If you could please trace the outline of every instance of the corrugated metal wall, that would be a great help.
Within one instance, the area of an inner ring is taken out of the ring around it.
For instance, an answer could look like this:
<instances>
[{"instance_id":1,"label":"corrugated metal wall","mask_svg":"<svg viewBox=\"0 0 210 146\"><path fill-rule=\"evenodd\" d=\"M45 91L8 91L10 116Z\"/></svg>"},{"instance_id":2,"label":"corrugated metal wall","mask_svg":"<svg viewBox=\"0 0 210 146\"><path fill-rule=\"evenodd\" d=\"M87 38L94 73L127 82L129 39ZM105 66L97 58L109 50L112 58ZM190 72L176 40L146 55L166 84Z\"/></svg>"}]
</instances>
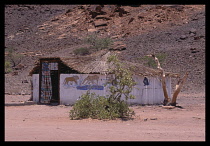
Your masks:
<instances>
[{"instance_id":1,"label":"corrugated metal wall","mask_svg":"<svg viewBox=\"0 0 210 146\"><path fill-rule=\"evenodd\" d=\"M95 89L91 90L91 92L95 92L96 94L103 95L103 96L107 95L109 90L109 86L104 86L108 78L104 75L96 74L61 74L60 77L60 98L61 104L73 104L78 98L80 96L87 91L83 87L85 83L83 84L82 85L83 80L89 76L93 76L95 75L99 77L98 83L99 89L100 90ZM137 84L133 89L131 93L132 94L137 98L133 99L129 99L128 102L130 104L161 104L162 101L163 103L164 97L161 83L159 77L147 77L149 84L145 85L144 81L143 83L144 77L135 75L134 78L135 82L137 82ZM66 77L74 77L72 76L77 76L79 77L77 86L73 81L71 85L65 85L63 84ZM170 78L166 78L166 84L169 96L171 93L171 80ZM79 90L81 89L79 88L83 89L85 90ZM100 87L103 86L103 89Z\"/></svg>"},{"instance_id":2,"label":"corrugated metal wall","mask_svg":"<svg viewBox=\"0 0 210 146\"><path fill-rule=\"evenodd\" d=\"M60 104L74 104L79 98L82 94L86 92L89 87L88 84L93 84L91 92L94 92L99 95L104 95L102 96L108 95L109 87L109 85L105 87L105 84L109 78L109 77L105 75L95 74L60 74ZM144 81L144 77L135 75L134 79L137 84L133 89L131 93L132 94L137 98L133 99L129 99L128 102L130 104L160 104L163 102L164 98L162 87L162 85L159 77L147 77L149 83L145 85ZM37 74L33 74L32 79L33 77L33 99L36 103L37 102L39 101L39 75ZM166 82L167 90L170 97L171 94L171 80L170 78L166 78ZM93 77L89 79L93 79L92 81L88 79L88 76ZM74 80L75 77L75 82Z\"/></svg>"},{"instance_id":3,"label":"corrugated metal wall","mask_svg":"<svg viewBox=\"0 0 210 146\"><path fill-rule=\"evenodd\" d=\"M138 83L137 84L132 91L131 94L135 95L137 97L134 99L130 99L128 102L131 104L161 104L161 103L164 99L163 91L162 89L162 85L159 77L147 77L147 78L149 81L149 85L147 85L145 86L143 82L144 78L145 77L139 76L134 76L134 80ZM167 89L169 96L171 93L171 80L170 78L166 78L166 83Z\"/></svg>"}]
</instances>

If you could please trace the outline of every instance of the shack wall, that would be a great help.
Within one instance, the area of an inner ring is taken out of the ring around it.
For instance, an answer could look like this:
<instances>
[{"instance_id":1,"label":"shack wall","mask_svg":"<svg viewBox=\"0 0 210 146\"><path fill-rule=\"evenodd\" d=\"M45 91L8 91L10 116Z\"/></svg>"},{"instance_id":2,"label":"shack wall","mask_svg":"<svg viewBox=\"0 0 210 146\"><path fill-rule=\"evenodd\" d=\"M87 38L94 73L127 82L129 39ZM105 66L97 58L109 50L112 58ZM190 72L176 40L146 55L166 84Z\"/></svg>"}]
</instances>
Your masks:
<instances>
[{"instance_id":1,"label":"shack wall","mask_svg":"<svg viewBox=\"0 0 210 146\"><path fill-rule=\"evenodd\" d=\"M146 86L144 82L144 77L135 75L133 78L137 84L133 89L131 93L132 94L137 97L134 99L130 99L128 100L129 104L160 104L163 102L164 98L164 96L161 82L160 77L147 77L149 84L147 85ZM169 95L171 95L171 78L167 77L166 80L166 84L167 90Z\"/></svg>"},{"instance_id":2,"label":"shack wall","mask_svg":"<svg viewBox=\"0 0 210 146\"><path fill-rule=\"evenodd\" d=\"M33 101L38 102L39 102L39 74L33 74L32 77L32 82L33 80L32 85L33 83L32 87L33 85Z\"/></svg>"},{"instance_id":3,"label":"shack wall","mask_svg":"<svg viewBox=\"0 0 210 146\"><path fill-rule=\"evenodd\" d=\"M107 87L105 87L106 80L106 76L105 75L95 74L60 74L60 104L74 104L79 98L82 94L86 93L89 88L93 88L89 91L91 92L95 92L97 95L101 95L105 96L107 92Z\"/></svg>"},{"instance_id":4,"label":"shack wall","mask_svg":"<svg viewBox=\"0 0 210 146\"><path fill-rule=\"evenodd\" d=\"M81 95L87 91L91 84L93 88L89 91L91 92L95 92L96 94L104 96L109 94L109 87L110 85L105 86L106 82L110 79L110 76L103 75L97 74L61 74L60 77L60 104L73 104L78 100ZM159 77L147 77L147 79L148 83L144 81L145 77L134 75L134 79L137 84L133 89L131 93L132 94L137 98L133 99L129 99L128 102L130 104L161 104L162 101L163 103L164 97L162 89L162 85ZM167 89L169 96L171 93L171 80L170 78L166 78L166 83ZM77 78L77 81L67 81L70 80L75 80L72 78ZM93 81L86 80L89 79L93 79ZM95 76L95 81L94 79Z\"/></svg>"},{"instance_id":5,"label":"shack wall","mask_svg":"<svg viewBox=\"0 0 210 146\"><path fill-rule=\"evenodd\" d=\"M60 104L69 104L71 105L75 103L79 98L82 94L86 93L86 92L89 88L93 88L89 91L95 93L99 95L105 96L109 94L109 83L106 87L105 85L107 82L111 77L112 76L97 74L60 74ZM133 99L129 99L128 102L130 104L161 104L162 101L163 103L164 98L161 81L160 82L160 77L147 77L148 83L144 81L146 77L140 76L134 75L133 77L137 85L135 85L131 93L132 94L137 98ZM34 74L32 75L33 85L33 101L38 102L39 102L39 74ZM168 94L171 95L171 78L167 77L166 79L166 83Z\"/></svg>"}]
</instances>

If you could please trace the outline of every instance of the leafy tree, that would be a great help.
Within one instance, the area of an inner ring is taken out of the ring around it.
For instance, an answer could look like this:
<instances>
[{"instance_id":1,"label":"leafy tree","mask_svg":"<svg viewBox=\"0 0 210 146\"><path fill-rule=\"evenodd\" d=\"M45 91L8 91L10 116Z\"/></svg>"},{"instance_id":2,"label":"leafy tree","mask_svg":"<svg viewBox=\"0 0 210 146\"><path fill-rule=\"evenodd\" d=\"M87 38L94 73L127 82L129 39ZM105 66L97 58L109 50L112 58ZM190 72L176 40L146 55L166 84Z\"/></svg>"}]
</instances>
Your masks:
<instances>
[{"instance_id":1,"label":"leafy tree","mask_svg":"<svg viewBox=\"0 0 210 146\"><path fill-rule=\"evenodd\" d=\"M144 58L138 59L144 62L144 66L145 65L152 68L156 68L156 63L153 58L146 56L142 57ZM160 53L156 54L156 57L160 60L158 61L162 64L165 60L167 56L167 54L163 53Z\"/></svg>"},{"instance_id":2,"label":"leafy tree","mask_svg":"<svg viewBox=\"0 0 210 146\"><path fill-rule=\"evenodd\" d=\"M130 94L133 88L136 84L137 83L133 80L132 73L129 71L130 70L123 67L124 66L123 63L120 62L116 55L115 55L108 57L108 62L111 63L113 63L113 69L110 69L110 73L111 71L114 75L114 79L111 81L113 85L110 87L109 87L111 95L110 96L111 99L114 100L121 101L121 97L124 95L126 100L130 99L134 99L136 97Z\"/></svg>"},{"instance_id":3,"label":"leafy tree","mask_svg":"<svg viewBox=\"0 0 210 146\"><path fill-rule=\"evenodd\" d=\"M13 48L7 48L6 50L8 53L8 61L12 63L12 67L14 67L20 63L23 57L21 54L17 54L14 50Z\"/></svg>"}]
</instances>

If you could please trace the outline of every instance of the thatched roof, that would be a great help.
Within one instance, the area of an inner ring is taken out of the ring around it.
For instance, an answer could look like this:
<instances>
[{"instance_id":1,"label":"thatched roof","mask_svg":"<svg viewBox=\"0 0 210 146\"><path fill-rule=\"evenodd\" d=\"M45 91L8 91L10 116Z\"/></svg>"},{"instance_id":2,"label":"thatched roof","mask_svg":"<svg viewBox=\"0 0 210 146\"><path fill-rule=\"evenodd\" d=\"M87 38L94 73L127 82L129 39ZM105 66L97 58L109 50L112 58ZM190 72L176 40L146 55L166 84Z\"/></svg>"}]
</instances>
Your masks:
<instances>
[{"instance_id":1,"label":"thatched roof","mask_svg":"<svg viewBox=\"0 0 210 146\"><path fill-rule=\"evenodd\" d=\"M110 65L110 64L107 63L107 59L111 54L112 53L108 52L102 50L90 56L85 57L69 58L61 58L61 59L64 63L65 64L77 71L83 73L102 73L102 74L107 72Z\"/></svg>"},{"instance_id":2,"label":"thatched roof","mask_svg":"<svg viewBox=\"0 0 210 146\"><path fill-rule=\"evenodd\" d=\"M60 59L60 62L73 70L77 71L79 73L87 73L85 74L93 73L97 73L104 74L109 72L108 68L112 68L114 67L113 64L108 63L107 61L109 56L115 53L112 52L103 50L89 56L75 57L51 57L39 58L42 59L55 58ZM125 68L129 68L133 73L137 75L148 76L160 76L161 74L161 72L159 70L146 67L143 65L138 63L134 63L126 61L122 61L123 65ZM29 72L29 76L33 74L35 70L39 69L39 62L38 60L35 64L37 65ZM166 72L166 76L175 77L179 76L179 74Z\"/></svg>"}]
</instances>

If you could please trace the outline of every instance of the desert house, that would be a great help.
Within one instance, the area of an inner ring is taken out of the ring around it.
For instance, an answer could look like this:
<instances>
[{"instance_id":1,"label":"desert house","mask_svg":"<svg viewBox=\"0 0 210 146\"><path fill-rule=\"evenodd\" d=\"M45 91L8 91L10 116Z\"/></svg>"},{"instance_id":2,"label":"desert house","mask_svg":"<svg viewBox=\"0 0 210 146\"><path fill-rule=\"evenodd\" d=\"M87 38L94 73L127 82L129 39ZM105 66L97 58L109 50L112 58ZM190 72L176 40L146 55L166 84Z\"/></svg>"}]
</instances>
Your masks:
<instances>
[{"instance_id":1,"label":"desert house","mask_svg":"<svg viewBox=\"0 0 210 146\"><path fill-rule=\"evenodd\" d=\"M103 50L98 53L92 55L80 57L49 57L41 58L35 63L35 67L28 74L32 76L32 96L34 102L41 103L55 103L68 105L72 105L78 100L80 96L88 90L97 94L102 95L107 95L109 91L109 84L105 85L107 81L113 78L113 74L109 73L109 69L111 65L107 62L107 58L112 54L112 52ZM131 93L137 98L128 100L129 104L160 104L163 102L164 98L161 82L161 72L158 70L149 68L137 63L127 62L129 61L123 61L124 65L130 69L133 73L133 78L137 83ZM176 77L178 74L166 72L166 83L167 89L169 96L171 93L171 77Z\"/></svg>"}]
</instances>

